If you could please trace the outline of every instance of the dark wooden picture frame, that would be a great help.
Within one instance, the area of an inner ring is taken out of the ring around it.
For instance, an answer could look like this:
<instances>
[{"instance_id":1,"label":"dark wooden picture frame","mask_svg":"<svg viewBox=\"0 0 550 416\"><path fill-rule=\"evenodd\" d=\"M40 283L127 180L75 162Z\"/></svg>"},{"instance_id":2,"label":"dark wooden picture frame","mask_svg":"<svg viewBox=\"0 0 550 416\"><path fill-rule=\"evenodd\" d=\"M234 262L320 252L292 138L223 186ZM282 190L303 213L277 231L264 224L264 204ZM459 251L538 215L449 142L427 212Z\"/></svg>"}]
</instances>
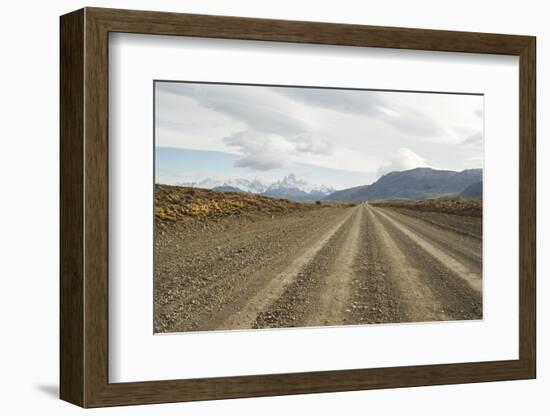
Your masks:
<instances>
[{"instance_id":1,"label":"dark wooden picture frame","mask_svg":"<svg viewBox=\"0 0 550 416\"><path fill-rule=\"evenodd\" d=\"M535 67L536 42L535 37L337 24L91 8L84 8L61 17L60 83L61 141L60 167L61 207L60 224L60 395L62 399L83 407L92 407L327 392L536 378L536 275L536 153L535 144L536 112ZM519 217L519 359L515 360L281 374L123 383L109 383L108 374L108 106L108 34L114 32L339 45L509 55L518 56L520 69L519 92L519 152L520 156Z\"/></svg>"}]
</instances>

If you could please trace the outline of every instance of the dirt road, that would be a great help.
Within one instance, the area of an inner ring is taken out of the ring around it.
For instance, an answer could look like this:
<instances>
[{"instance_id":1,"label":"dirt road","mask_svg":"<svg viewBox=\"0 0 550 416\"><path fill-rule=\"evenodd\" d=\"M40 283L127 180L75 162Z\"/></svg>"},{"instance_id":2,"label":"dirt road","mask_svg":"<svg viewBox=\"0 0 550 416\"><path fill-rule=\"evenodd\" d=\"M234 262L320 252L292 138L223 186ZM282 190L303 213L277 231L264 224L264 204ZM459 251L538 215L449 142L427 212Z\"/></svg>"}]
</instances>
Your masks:
<instances>
[{"instance_id":1,"label":"dirt road","mask_svg":"<svg viewBox=\"0 0 550 416\"><path fill-rule=\"evenodd\" d=\"M222 221L192 228L174 222L157 236L155 282L155 332L220 330L257 328L478 319L482 318L481 226L472 219L392 208L377 208L363 203L351 208L328 207L308 212L286 214L279 217Z\"/></svg>"}]
</instances>

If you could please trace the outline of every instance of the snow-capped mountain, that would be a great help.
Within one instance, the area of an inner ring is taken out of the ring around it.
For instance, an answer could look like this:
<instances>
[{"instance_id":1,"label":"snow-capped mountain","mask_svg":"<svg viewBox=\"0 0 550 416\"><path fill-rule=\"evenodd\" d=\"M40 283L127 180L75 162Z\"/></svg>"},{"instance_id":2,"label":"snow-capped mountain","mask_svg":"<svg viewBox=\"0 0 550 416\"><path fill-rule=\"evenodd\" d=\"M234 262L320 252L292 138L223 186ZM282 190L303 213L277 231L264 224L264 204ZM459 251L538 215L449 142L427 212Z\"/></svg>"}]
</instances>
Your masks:
<instances>
[{"instance_id":1,"label":"snow-capped mountain","mask_svg":"<svg viewBox=\"0 0 550 416\"><path fill-rule=\"evenodd\" d=\"M222 180L211 178L207 178L197 182L190 182L178 183L178 185L183 186L195 187L211 189L220 188L235 188L243 192L258 193L260 194L266 190L267 186L257 179L250 180L241 178Z\"/></svg>"},{"instance_id":2,"label":"snow-capped mountain","mask_svg":"<svg viewBox=\"0 0 550 416\"><path fill-rule=\"evenodd\" d=\"M290 174L282 179L271 184L267 188L262 194L268 196L298 200L314 200L323 198L334 192L334 189L324 185L315 185L303 180L297 179L294 174Z\"/></svg>"},{"instance_id":3,"label":"snow-capped mountain","mask_svg":"<svg viewBox=\"0 0 550 416\"><path fill-rule=\"evenodd\" d=\"M324 198L334 192L334 189L325 185L316 185L297 178L294 174L289 174L282 179L267 185L256 179L251 180L240 178L221 180L209 178L196 182L191 182L179 183L180 186L186 186L213 189L237 191L248 192L272 197L292 199L293 200L315 200Z\"/></svg>"}]
</instances>

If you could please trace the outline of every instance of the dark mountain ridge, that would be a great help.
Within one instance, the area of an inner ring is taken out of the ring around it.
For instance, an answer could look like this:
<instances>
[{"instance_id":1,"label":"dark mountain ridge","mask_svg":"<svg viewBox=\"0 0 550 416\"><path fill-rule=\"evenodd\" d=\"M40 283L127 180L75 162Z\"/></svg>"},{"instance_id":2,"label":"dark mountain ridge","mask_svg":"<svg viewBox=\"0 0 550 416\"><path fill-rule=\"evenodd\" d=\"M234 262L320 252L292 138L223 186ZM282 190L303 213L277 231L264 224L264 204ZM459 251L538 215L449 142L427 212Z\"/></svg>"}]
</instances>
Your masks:
<instances>
[{"instance_id":1,"label":"dark mountain ridge","mask_svg":"<svg viewBox=\"0 0 550 416\"><path fill-rule=\"evenodd\" d=\"M483 190L483 185L481 181L473 183L466 188L460 193L460 197L468 199L480 199L482 198Z\"/></svg>"},{"instance_id":2,"label":"dark mountain ridge","mask_svg":"<svg viewBox=\"0 0 550 416\"><path fill-rule=\"evenodd\" d=\"M408 171L394 171L382 176L373 184L346 189L330 194L325 200L384 200L407 199L425 199L438 197L459 195L471 185L482 181L482 169L471 169L460 171L440 170L429 168L416 168Z\"/></svg>"}]
</instances>

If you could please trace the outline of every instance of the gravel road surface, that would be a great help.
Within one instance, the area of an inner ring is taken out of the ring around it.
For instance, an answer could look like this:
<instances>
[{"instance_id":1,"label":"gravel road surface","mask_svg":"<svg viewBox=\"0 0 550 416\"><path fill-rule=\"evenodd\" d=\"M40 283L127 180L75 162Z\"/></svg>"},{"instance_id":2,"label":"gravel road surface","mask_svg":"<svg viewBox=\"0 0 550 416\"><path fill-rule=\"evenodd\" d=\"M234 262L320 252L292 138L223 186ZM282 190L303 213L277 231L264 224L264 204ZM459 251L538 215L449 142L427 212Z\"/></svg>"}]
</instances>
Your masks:
<instances>
[{"instance_id":1,"label":"gravel road surface","mask_svg":"<svg viewBox=\"0 0 550 416\"><path fill-rule=\"evenodd\" d=\"M482 319L482 262L481 219L392 208L377 208L363 203L352 207L330 207L265 218L232 218L209 223L167 223L157 232L155 256L155 332L170 332L384 323Z\"/></svg>"}]
</instances>

